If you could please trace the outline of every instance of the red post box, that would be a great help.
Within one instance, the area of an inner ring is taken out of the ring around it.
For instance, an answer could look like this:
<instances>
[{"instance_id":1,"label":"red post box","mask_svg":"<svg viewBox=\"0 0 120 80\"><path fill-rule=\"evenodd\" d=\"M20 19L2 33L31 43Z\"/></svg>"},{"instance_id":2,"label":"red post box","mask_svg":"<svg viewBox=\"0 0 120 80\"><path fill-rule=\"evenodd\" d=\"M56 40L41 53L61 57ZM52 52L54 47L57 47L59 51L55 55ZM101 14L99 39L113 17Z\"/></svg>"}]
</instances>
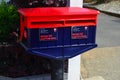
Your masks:
<instances>
[{"instance_id":1,"label":"red post box","mask_svg":"<svg viewBox=\"0 0 120 80\"><path fill-rule=\"evenodd\" d=\"M96 33L97 15L99 13L98 11L84 8L72 7L62 7L56 8L51 7L47 8L27 8L19 9L18 11L20 14L20 39L21 43L26 50L31 53L34 54L50 58L53 58L60 59L73 57L84 52L93 48L97 46L95 40Z\"/></svg>"}]
</instances>

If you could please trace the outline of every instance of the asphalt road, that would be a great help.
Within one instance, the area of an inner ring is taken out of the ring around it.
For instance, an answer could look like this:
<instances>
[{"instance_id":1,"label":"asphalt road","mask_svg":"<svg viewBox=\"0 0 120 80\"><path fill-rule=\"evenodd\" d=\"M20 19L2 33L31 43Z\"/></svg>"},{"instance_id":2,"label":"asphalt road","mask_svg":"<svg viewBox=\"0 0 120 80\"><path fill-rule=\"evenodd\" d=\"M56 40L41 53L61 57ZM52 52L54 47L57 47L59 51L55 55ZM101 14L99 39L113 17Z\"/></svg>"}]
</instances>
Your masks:
<instances>
[{"instance_id":1,"label":"asphalt road","mask_svg":"<svg viewBox=\"0 0 120 80\"><path fill-rule=\"evenodd\" d=\"M102 13L100 14L99 14L98 18L97 33L96 41L98 45L98 47L109 47L120 46L120 18L108 15Z\"/></svg>"}]
</instances>

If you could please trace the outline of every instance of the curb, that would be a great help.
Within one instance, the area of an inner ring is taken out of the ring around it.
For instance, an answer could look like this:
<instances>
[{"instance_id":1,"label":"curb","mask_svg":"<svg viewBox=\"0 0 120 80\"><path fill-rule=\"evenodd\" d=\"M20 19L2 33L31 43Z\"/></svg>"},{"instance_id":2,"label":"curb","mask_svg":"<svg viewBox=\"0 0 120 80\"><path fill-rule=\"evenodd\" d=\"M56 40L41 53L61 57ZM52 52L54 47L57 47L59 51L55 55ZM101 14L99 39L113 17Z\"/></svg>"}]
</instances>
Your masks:
<instances>
[{"instance_id":1,"label":"curb","mask_svg":"<svg viewBox=\"0 0 120 80\"><path fill-rule=\"evenodd\" d=\"M83 80L104 80L103 77L99 76L96 76L91 78L85 79Z\"/></svg>"},{"instance_id":2,"label":"curb","mask_svg":"<svg viewBox=\"0 0 120 80\"><path fill-rule=\"evenodd\" d=\"M99 11L112 16L119 17L120 17L120 14L115 13L103 10L101 10L93 6L88 4L89 5L83 5L84 8L88 8L92 9L99 10Z\"/></svg>"}]
</instances>

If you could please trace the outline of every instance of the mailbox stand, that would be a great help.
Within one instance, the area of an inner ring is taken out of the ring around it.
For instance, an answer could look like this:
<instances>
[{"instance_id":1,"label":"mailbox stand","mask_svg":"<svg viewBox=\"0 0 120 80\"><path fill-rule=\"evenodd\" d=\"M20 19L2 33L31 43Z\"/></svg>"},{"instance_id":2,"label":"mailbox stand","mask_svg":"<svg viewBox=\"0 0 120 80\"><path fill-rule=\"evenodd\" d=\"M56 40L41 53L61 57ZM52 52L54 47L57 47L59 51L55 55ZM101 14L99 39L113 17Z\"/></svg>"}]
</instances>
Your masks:
<instances>
[{"instance_id":1,"label":"mailbox stand","mask_svg":"<svg viewBox=\"0 0 120 80\"><path fill-rule=\"evenodd\" d=\"M50 7L48 8L27 8L19 9L18 11L20 14L20 38L21 44L29 53L53 59L53 64L54 62L57 64L53 65L51 65L55 68L52 73L55 77L52 76L52 80L63 80L60 78L64 76L58 75L62 73L59 71L63 71L63 60L71 58L84 52L94 48L97 46L95 42L96 31L97 15L99 13L98 11L84 8L74 7L62 7L56 8ZM57 72L58 74L55 73Z\"/></svg>"},{"instance_id":2,"label":"mailbox stand","mask_svg":"<svg viewBox=\"0 0 120 80\"><path fill-rule=\"evenodd\" d=\"M52 61L51 66L52 64L51 68L52 66L51 79L52 80L64 80L64 64L63 60L50 60Z\"/></svg>"}]
</instances>

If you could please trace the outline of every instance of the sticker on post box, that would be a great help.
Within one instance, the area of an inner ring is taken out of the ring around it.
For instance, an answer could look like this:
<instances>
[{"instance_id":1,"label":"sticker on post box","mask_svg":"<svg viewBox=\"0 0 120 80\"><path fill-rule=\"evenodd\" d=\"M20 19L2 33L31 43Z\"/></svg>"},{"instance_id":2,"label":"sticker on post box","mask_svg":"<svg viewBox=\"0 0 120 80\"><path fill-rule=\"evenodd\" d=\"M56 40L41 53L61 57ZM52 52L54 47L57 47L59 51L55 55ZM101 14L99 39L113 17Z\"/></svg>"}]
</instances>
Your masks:
<instances>
[{"instance_id":1,"label":"sticker on post box","mask_svg":"<svg viewBox=\"0 0 120 80\"><path fill-rule=\"evenodd\" d=\"M43 29L39 29L39 34L40 36L39 37L40 41L52 41L57 40L57 28L41 28Z\"/></svg>"},{"instance_id":2,"label":"sticker on post box","mask_svg":"<svg viewBox=\"0 0 120 80\"><path fill-rule=\"evenodd\" d=\"M73 26L71 29L71 38L74 39L84 39L88 38L88 27L82 26Z\"/></svg>"},{"instance_id":3,"label":"sticker on post box","mask_svg":"<svg viewBox=\"0 0 120 80\"><path fill-rule=\"evenodd\" d=\"M28 37L28 32L26 28L24 31L24 38L27 39Z\"/></svg>"}]
</instances>

